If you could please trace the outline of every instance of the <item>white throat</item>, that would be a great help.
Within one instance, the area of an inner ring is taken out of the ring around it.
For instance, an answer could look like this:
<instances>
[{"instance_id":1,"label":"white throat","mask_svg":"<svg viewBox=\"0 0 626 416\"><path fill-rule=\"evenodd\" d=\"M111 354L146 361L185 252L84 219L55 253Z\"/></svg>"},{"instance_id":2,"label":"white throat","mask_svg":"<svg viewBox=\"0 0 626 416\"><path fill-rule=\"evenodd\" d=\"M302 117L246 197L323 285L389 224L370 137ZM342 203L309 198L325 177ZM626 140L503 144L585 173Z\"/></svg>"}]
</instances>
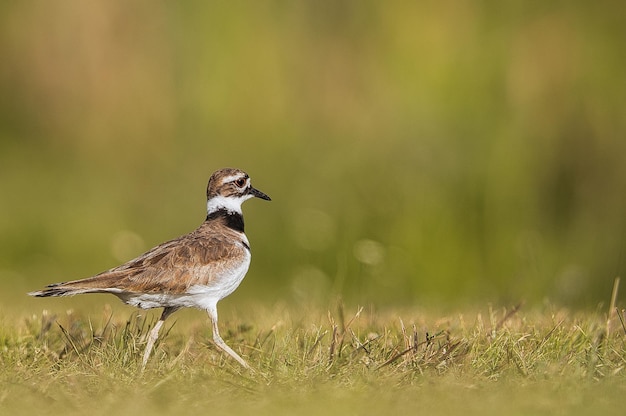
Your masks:
<instances>
[{"instance_id":1,"label":"white throat","mask_svg":"<svg viewBox=\"0 0 626 416\"><path fill-rule=\"evenodd\" d=\"M252 197L252 195L243 195L236 197L226 197L219 195L212 198L207 201L207 214L210 214L219 210L224 209L230 212L242 214L241 205L244 201Z\"/></svg>"}]
</instances>

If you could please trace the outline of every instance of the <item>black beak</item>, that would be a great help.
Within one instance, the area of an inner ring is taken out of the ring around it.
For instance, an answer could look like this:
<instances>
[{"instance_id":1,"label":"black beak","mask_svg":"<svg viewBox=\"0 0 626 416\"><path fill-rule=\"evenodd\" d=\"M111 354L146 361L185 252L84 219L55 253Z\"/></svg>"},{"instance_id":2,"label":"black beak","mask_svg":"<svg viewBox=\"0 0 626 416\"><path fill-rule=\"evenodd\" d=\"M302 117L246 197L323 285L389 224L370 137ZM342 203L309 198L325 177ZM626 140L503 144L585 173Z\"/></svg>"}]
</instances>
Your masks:
<instances>
[{"instance_id":1,"label":"black beak","mask_svg":"<svg viewBox=\"0 0 626 416\"><path fill-rule=\"evenodd\" d=\"M249 187L248 193L254 196L264 200L271 201L271 199L269 196L262 192L251 186Z\"/></svg>"}]
</instances>

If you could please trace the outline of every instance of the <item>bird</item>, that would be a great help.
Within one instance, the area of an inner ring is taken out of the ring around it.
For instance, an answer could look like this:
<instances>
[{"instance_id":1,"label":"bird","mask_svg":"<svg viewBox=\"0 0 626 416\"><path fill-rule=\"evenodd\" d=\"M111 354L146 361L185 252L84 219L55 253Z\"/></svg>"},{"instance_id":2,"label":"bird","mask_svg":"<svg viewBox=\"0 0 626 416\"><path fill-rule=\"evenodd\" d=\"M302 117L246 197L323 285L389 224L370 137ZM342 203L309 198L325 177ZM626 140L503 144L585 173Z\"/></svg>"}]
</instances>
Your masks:
<instances>
[{"instance_id":1,"label":"bird","mask_svg":"<svg viewBox=\"0 0 626 416\"><path fill-rule=\"evenodd\" d=\"M207 187L207 215L205 221L197 228L191 232L156 246L138 257L123 264L87 278L48 285L43 290L27 293L35 297L48 297L69 296L88 293L111 293L127 304L143 309L163 308L160 318L148 334L141 367L144 371L160 329L167 318L181 308L192 307L206 310L212 323L213 340L215 345L247 369L251 369L247 362L228 346L219 334L218 323L217 303L236 290L248 271L251 259L250 243L244 232L244 221L241 206L244 201L254 197L269 201L270 197L252 186L249 175L240 169L224 168L216 171L210 176Z\"/></svg>"}]
</instances>

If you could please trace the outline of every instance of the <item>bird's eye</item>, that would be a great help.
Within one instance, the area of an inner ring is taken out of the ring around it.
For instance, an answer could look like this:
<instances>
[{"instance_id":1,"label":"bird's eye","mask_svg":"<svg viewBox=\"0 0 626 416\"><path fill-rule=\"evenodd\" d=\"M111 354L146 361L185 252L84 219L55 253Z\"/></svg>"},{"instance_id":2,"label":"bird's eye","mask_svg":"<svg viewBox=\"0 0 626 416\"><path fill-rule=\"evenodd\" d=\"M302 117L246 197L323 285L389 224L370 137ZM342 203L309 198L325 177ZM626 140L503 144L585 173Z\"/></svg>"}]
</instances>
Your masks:
<instances>
[{"instance_id":1,"label":"bird's eye","mask_svg":"<svg viewBox=\"0 0 626 416\"><path fill-rule=\"evenodd\" d=\"M243 178L239 178L241 179L237 179L235 182L236 185L241 188L245 186L246 182L247 181Z\"/></svg>"}]
</instances>

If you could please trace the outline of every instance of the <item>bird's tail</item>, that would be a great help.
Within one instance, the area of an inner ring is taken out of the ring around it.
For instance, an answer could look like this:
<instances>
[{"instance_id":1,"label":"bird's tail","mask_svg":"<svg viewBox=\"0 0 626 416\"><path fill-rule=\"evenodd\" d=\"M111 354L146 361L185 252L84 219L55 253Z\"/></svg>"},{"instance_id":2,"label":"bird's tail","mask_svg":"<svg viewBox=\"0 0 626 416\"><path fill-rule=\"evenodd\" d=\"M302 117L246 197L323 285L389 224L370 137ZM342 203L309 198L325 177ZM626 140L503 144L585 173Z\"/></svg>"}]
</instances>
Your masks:
<instances>
[{"instance_id":1,"label":"bird's tail","mask_svg":"<svg viewBox=\"0 0 626 416\"><path fill-rule=\"evenodd\" d=\"M78 294L91 292L96 290L91 289L79 288L71 286L66 283L56 283L47 286L43 290L30 292L27 294L34 297L51 297L68 296L72 296Z\"/></svg>"}]
</instances>

